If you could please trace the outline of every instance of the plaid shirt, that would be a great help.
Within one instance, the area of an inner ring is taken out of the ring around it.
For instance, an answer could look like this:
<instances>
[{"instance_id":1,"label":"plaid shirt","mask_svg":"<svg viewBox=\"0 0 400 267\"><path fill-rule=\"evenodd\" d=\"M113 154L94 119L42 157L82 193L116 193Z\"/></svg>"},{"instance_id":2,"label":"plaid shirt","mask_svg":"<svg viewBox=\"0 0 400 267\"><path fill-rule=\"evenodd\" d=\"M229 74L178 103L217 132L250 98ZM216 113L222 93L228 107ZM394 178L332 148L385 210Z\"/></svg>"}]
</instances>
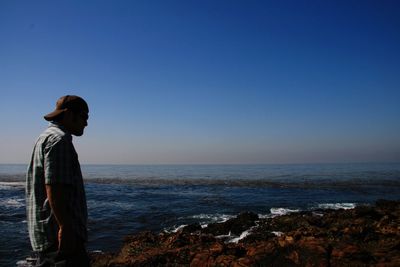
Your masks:
<instances>
[{"instance_id":1,"label":"plaid shirt","mask_svg":"<svg viewBox=\"0 0 400 267\"><path fill-rule=\"evenodd\" d=\"M71 193L68 198L67 211L73 220L74 231L79 239L87 242L87 213L86 200L82 176L77 154L72 143L72 136L60 126L54 123L50 123L49 127L40 135L34 147L30 164L28 168L26 180L26 199L27 219L29 235L32 247L34 251L43 251L50 247L58 243L58 225L47 198L45 185L60 184L67 186L71 189Z\"/></svg>"}]
</instances>

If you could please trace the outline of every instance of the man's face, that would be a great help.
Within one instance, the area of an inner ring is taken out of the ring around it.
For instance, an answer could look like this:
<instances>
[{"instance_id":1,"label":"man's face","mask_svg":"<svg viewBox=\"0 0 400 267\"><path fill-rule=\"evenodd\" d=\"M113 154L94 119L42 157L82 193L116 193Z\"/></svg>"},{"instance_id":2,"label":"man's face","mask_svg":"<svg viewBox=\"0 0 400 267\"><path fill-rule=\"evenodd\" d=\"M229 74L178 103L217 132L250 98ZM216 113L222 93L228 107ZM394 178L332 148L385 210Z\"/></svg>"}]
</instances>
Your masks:
<instances>
[{"instance_id":1,"label":"man's face","mask_svg":"<svg viewBox=\"0 0 400 267\"><path fill-rule=\"evenodd\" d=\"M89 116L87 111L70 111L68 110L65 114L64 126L68 132L69 131L72 134L76 136L82 136L84 132L84 128L88 125L87 121Z\"/></svg>"}]
</instances>

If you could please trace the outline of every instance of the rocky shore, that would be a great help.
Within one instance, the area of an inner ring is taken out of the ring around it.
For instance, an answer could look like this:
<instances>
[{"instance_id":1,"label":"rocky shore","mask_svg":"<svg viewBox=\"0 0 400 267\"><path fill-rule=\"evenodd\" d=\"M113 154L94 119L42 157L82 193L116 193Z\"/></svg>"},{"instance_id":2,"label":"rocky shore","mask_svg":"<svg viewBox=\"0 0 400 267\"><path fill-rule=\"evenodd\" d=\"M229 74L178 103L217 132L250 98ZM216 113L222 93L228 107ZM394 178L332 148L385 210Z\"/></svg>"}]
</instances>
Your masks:
<instances>
[{"instance_id":1,"label":"rocky shore","mask_svg":"<svg viewBox=\"0 0 400 267\"><path fill-rule=\"evenodd\" d=\"M235 218L222 223L209 224L205 229L196 224L187 226L174 233L161 233L143 232L133 236L126 237L125 243L118 253L92 253L92 266L229 266L400 266L400 201L378 200L374 206L361 206L348 210L317 210L306 212L302 212L270 218L259 218L257 214L251 213L242 213Z\"/></svg>"}]
</instances>

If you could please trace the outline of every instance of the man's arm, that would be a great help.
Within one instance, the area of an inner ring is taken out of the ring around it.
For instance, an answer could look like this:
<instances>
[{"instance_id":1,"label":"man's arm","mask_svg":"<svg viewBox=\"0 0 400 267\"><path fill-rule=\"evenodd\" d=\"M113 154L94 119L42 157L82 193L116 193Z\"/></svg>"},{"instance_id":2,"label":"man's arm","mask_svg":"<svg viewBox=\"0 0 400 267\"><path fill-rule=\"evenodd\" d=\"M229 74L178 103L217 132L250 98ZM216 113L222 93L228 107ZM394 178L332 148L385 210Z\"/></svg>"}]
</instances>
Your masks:
<instances>
[{"instance_id":1,"label":"man's arm","mask_svg":"<svg viewBox=\"0 0 400 267\"><path fill-rule=\"evenodd\" d=\"M52 184L50 185L46 185L46 191L50 206L55 217L59 227L58 238L58 247L59 251L66 253L70 253L75 249L76 241L76 237L73 231L71 214L68 213L67 208L68 199L70 194L71 189L68 185L64 184Z\"/></svg>"}]
</instances>

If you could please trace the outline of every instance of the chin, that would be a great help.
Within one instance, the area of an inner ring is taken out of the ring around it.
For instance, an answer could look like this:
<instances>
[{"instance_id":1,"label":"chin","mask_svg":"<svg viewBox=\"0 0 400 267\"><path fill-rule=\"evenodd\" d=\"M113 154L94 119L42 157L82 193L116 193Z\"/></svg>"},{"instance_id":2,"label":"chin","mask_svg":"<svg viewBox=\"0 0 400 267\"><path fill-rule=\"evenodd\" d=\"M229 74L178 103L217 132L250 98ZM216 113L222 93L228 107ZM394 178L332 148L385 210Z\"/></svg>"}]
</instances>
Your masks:
<instances>
[{"instance_id":1,"label":"chin","mask_svg":"<svg viewBox=\"0 0 400 267\"><path fill-rule=\"evenodd\" d=\"M82 130L81 132L77 132L73 133L73 135L78 136L82 136L84 132Z\"/></svg>"}]
</instances>

